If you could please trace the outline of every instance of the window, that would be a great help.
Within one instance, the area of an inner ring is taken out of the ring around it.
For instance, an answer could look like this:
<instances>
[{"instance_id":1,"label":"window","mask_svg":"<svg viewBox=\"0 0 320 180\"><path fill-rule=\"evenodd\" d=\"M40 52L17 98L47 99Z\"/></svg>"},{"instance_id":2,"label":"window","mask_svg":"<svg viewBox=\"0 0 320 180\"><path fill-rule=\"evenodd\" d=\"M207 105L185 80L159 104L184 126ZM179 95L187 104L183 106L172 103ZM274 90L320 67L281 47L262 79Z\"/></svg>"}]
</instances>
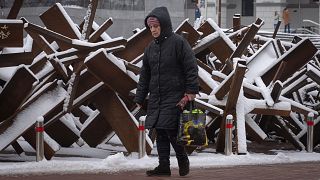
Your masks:
<instances>
[{"instance_id":1,"label":"window","mask_svg":"<svg viewBox=\"0 0 320 180\"><path fill-rule=\"evenodd\" d=\"M242 0L242 16L253 16L254 14L254 0Z\"/></svg>"}]
</instances>

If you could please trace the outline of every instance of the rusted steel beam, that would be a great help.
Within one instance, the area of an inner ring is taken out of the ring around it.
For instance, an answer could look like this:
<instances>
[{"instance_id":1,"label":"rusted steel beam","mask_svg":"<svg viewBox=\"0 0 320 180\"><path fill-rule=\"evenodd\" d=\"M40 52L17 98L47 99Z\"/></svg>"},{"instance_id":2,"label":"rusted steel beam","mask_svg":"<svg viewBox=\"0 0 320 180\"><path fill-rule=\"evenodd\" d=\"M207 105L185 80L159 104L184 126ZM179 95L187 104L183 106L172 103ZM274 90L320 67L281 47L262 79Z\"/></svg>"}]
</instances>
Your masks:
<instances>
[{"instance_id":1,"label":"rusted steel beam","mask_svg":"<svg viewBox=\"0 0 320 180\"><path fill-rule=\"evenodd\" d=\"M240 30L241 26L241 16L239 14L235 14L233 17L233 32L236 32ZM238 46L238 44L241 40L243 37L240 36L242 35L236 35L238 36L234 36L232 39L236 46Z\"/></svg>"},{"instance_id":2,"label":"rusted steel beam","mask_svg":"<svg viewBox=\"0 0 320 180\"><path fill-rule=\"evenodd\" d=\"M234 71L230 73L227 78L222 81L222 85L221 85L215 90L214 94L218 100L222 100L225 96L230 90L230 87L233 81L235 71Z\"/></svg>"},{"instance_id":3,"label":"rusted steel beam","mask_svg":"<svg viewBox=\"0 0 320 180\"><path fill-rule=\"evenodd\" d=\"M221 121L222 123L222 118L224 117L220 116L216 116L208 114L209 115L212 117L215 117L211 122L206 125L206 132L207 136L210 141L215 142L216 132L220 127Z\"/></svg>"},{"instance_id":4,"label":"rusted steel beam","mask_svg":"<svg viewBox=\"0 0 320 180\"><path fill-rule=\"evenodd\" d=\"M282 61L279 66L274 76L272 81L271 82L271 83L275 82L281 77L283 72L286 67L287 62L283 61Z\"/></svg>"},{"instance_id":5,"label":"rusted steel beam","mask_svg":"<svg viewBox=\"0 0 320 180\"><path fill-rule=\"evenodd\" d=\"M268 40L270 41L266 41L259 51L252 55L247 61L248 70L245 75L248 80L253 81L254 81L254 79L262 76L265 71L266 68L274 65L278 60L278 54L276 48L274 48L274 45L273 40ZM265 57L268 57L268 61L264 60L267 58ZM260 65L263 64L263 66Z\"/></svg>"},{"instance_id":6,"label":"rusted steel beam","mask_svg":"<svg viewBox=\"0 0 320 180\"><path fill-rule=\"evenodd\" d=\"M47 54L51 54L56 52L52 47L48 41L42 36L39 35L28 28L25 28L25 30L32 38L37 45Z\"/></svg>"},{"instance_id":7,"label":"rusted steel beam","mask_svg":"<svg viewBox=\"0 0 320 180\"><path fill-rule=\"evenodd\" d=\"M36 133L33 127L33 125L29 130L22 134L22 136L36 151ZM47 160L50 160L54 155L57 150L50 146L53 142L47 142L45 138L44 140L44 155Z\"/></svg>"},{"instance_id":8,"label":"rusted steel beam","mask_svg":"<svg viewBox=\"0 0 320 180\"><path fill-rule=\"evenodd\" d=\"M297 149L302 150L303 146L301 142L300 142L298 137L294 135L290 129L288 127L284 121L281 117L277 116L277 117L273 119L275 119L275 123L280 126L283 134L286 139L294 145Z\"/></svg>"},{"instance_id":9,"label":"rusted steel beam","mask_svg":"<svg viewBox=\"0 0 320 180\"><path fill-rule=\"evenodd\" d=\"M96 94L102 89L106 87L106 85L102 82L99 83L87 91L86 94L84 94L75 99L71 108L71 110L75 108L77 108L81 106L83 104L88 102L88 104L92 101L92 97Z\"/></svg>"},{"instance_id":10,"label":"rusted steel beam","mask_svg":"<svg viewBox=\"0 0 320 180\"><path fill-rule=\"evenodd\" d=\"M294 92L301 88L310 83L307 79L307 76L303 77L305 76L301 77L306 79L301 79L301 81L293 86L287 87L292 89L285 90L287 91L283 93L283 96L287 97L288 96L289 96Z\"/></svg>"},{"instance_id":11,"label":"rusted steel beam","mask_svg":"<svg viewBox=\"0 0 320 180\"><path fill-rule=\"evenodd\" d=\"M98 50L100 51L95 52L94 56L92 56L86 59L85 63L88 68L89 71L104 82L104 83L108 85L114 90L120 94L123 97L128 100L133 99L133 97L129 96L129 92L133 89L135 89L137 84L127 73L120 69L117 65L112 62L112 59L118 61L120 60L116 59L113 55L107 53L103 50ZM127 83L122 83L125 82Z\"/></svg>"},{"instance_id":12,"label":"rusted steel beam","mask_svg":"<svg viewBox=\"0 0 320 180\"><path fill-rule=\"evenodd\" d=\"M273 115L286 116L286 117L290 116L290 114L291 110L281 110L273 108L255 108L249 113L254 114L258 114L269 115Z\"/></svg>"},{"instance_id":13,"label":"rusted steel beam","mask_svg":"<svg viewBox=\"0 0 320 180\"><path fill-rule=\"evenodd\" d=\"M215 74L212 74L211 78L217 82L221 83L224 79L223 77L222 79L222 77Z\"/></svg>"},{"instance_id":14,"label":"rusted steel beam","mask_svg":"<svg viewBox=\"0 0 320 180\"><path fill-rule=\"evenodd\" d=\"M260 121L260 125L266 133L271 132L276 132L278 136L282 136L283 137L293 144L297 149L301 150L302 149L301 145L303 144L299 141L299 138L294 134L292 132L284 121L280 116L263 116Z\"/></svg>"},{"instance_id":15,"label":"rusted steel beam","mask_svg":"<svg viewBox=\"0 0 320 180\"><path fill-rule=\"evenodd\" d=\"M63 110L63 106L64 102L62 102L45 115L45 117L47 120L45 124L45 128L48 130L48 134L62 146L64 147L68 147L80 138L63 123L61 118L67 114L67 112ZM89 92L84 98L78 97L82 99L80 100L76 99L74 102L73 106L71 106L71 111L75 108L79 108L79 107L82 103L90 98L96 94L98 92L92 92L88 89ZM100 88L93 88L98 90L99 92ZM68 138L64 138L64 136L68 136Z\"/></svg>"},{"instance_id":16,"label":"rusted steel beam","mask_svg":"<svg viewBox=\"0 0 320 180\"><path fill-rule=\"evenodd\" d=\"M126 67L126 69L131 71L135 74L137 75L140 74L140 70L141 68L129 62L124 62Z\"/></svg>"},{"instance_id":17,"label":"rusted steel beam","mask_svg":"<svg viewBox=\"0 0 320 180\"><path fill-rule=\"evenodd\" d=\"M1 92L0 97L0 122L2 122L11 116L22 104L26 99L26 98L32 90L34 83L38 81L34 74L25 66L20 66L9 81Z\"/></svg>"},{"instance_id":18,"label":"rusted steel beam","mask_svg":"<svg viewBox=\"0 0 320 180\"><path fill-rule=\"evenodd\" d=\"M42 21L46 27L52 31L72 39L79 39L80 32L77 28L76 30L73 22L73 24L68 24L72 21L70 17L69 17L64 9L61 4L57 3L54 5L46 11L39 16ZM62 48L62 50L67 50L63 48Z\"/></svg>"},{"instance_id":19,"label":"rusted steel beam","mask_svg":"<svg viewBox=\"0 0 320 180\"><path fill-rule=\"evenodd\" d=\"M217 146L216 151L219 152L224 152L225 142L225 130L226 118L229 114L233 115L235 122L233 123L236 123L236 103L237 103L240 92L241 86L242 88L242 83L246 69L246 66L239 63L238 63L233 76L228 97L226 106L224 110L223 119L223 120L220 125L220 129L217 141Z\"/></svg>"},{"instance_id":20,"label":"rusted steel beam","mask_svg":"<svg viewBox=\"0 0 320 180\"><path fill-rule=\"evenodd\" d=\"M249 137L250 138L255 139L253 140L259 143L262 143L267 137L267 136L263 131L258 125L253 118L248 115L248 114L246 115L245 116L245 125L246 131Z\"/></svg>"},{"instance_id":21,"label":"rusted steel beam","mask_svg":"<svg viewBox=\"0 0 320 180\"><path fill-rule=\"evenodd\" d=\"M281 61L283 61L287 62L287 65L278 80L282 81L283 82L291 76L300 69L315 55L318 50L317 49L309 39L304 39L297 44L293 47L292 48L289 53L285 53L282 57L281 55L279 62L271 68L264 74L261 77L265 83L265 84L269 84L272 80L280 65Z\"/></svg>"},{"instance_id":22,"label":"rusted steel beam","mask_svg":"<svg viewBox=\"0 0 320 180\"><path fill-rule=\"evenodd\" d=\"M86 92L90 89L92 88L100 82L102 82L90 72L88 70L84 70L80 75L80 79L79 80L80 82L76 92L75 98L77 98Z\"/></svg>"},{"instance_id":23,"label":"rusted steel beam","mask_svg":"<svg viewBox=\"0 0 320 180\"><path fill-rule=\"evenodd\" d=\"M302 40L304 39L298 36L294 36L291 42L294 44L296 44Z\"/></svg>"},{"instance_id":24,"label":"rusted steel beam","mask_svg":"<svg viewBox=\"0 0 320 180\"><path fill-rule=\"evenodd\" d=\"M23 47L23 21L21 20L1 20L0 25L0 30L1 34L0 39L0 48L3 47Z\"/></svg>"},{"instance_id":25,"label":"rusted steel beam","mask_svg":"<svg viewBox=\"0 0 320 180\"><path fill-rule=\"evenodd\" d=\"M291 108L293 112L296 112L302 114L306 117L307 117L307 116L310 111L306 110L307 109L302 109L302 108L293 104Z\"/></svg>"},{"instance_id":26,"label":"rusted steel beam","mask_svg":"<svg viewBox=\"0 0 320 180\"><path fill-rule=\"evenodd\" d=\"M198 66L199 66L205 70L210 74L212 74L213 70L212 68L198 59L197 58L197 62Z\"/></svg>"},{"instance_id":27,"label":"rusted steel beam","mask_svg":"<svg viewBox=\"0 0 320 180\"><path fill-rule=\"evenodd\" d=\"M95 147L103 142L108 136L113 135L114 130L113 132L112 128L108 122L102 115L100 112L96 112L87 119L88 123L85 124L87 125L83 127L80 133L81 138L91 147Z\"/></svg>"},{"instance_id":28,"label":"rusted steel beam","mask_svg":"<svg viewBox=\"0 0 320 180\"><path fill-rule=\"evenodd\" d=\"M40 96L37 96L37 99L32 102L25 105L18 111L12 116L5 121L0 124L0 139L2 139L0 146L0 150L3 150L22 135L28 143L35 147L35 137L28 136L31 134L36 134L33 128L37 118L42 115L46 120L46 115L53 109L58 106L61 101L63 101L64 97L65 90L59 85L51 91ZM45 156L47 154L46 158L49 159L52 157L52 150L49 146L47 149L45 147ZM37 106L37 111L31 110ZM20 113L23 113L23 118Z\"/></svg>"},{"instance_id":29,"label":"rusted steel beam","mask_svg":"<svg viewBox=\"0 0 320 180\"><path fill-rule=\"evenodd\" d=\"M212 92L212 88L205 82L205 80L200 77L198 77L199 84L202 92L207 93L205 94L210 94Z\"/></svg>"},{"instance_id":30,"label":"rusted steel beam","mask_svg":"<svg viewBox=\"0 0 320 180\"><path fill-rule=\"evenodd\" d=\"M82 68L83 64L82 60L74 64L73 74L71 76L68 82L68 90L70 94L68 100L66 99L65 105L66 109L65 111L68 111L66 112L71 113L72 109L73 102L75 98L77 89L79 84L80 74L80 72ZM69 89L71 89L71 93L69 90Z\"/></svg>"},{"instance_id":31,"label":"rusted steel beam","mask_svg":"<svg viewBox=\"0 0 320 180\"><path fill-rule=\"evenodd\" d=\"M51 29L46 29L40 26L29 22L29 23L24 27L27 32L32 32L36 34L41 35L45 37L50 39L54 39L59 45L60 47L64 47L68 46L67 49L69 49L71 44L73 43L72 39L62 34L58 33L55 31L49 30ZM61 43L65 46L61 46L60 44Z\"/></svg>"},{"instance_id":32,"label":"rusted steel beam","mask_svg":"<svg viewBox=\"0 0 320 180\"><path fill-rule=\"evenodd\" d=\"M253 85L244 83L244 84L243 88L245 97L253 99L263 99L263 97L260 91L255 90L257 89L252 88Z\"/></svg>"},{"instance_id":33,"label":"rusted steel beam","mask_svg":"<svg viewBox=\"0 0 320 180\"><path fill-rule=\"evenodd\" d=\"M16 153L20 155L21 154L24 152L23 148L22 148L18 142L19 141L15 141L11 144Z\"/></svg>"},{"instance_id":34,"label":"rusted steel beam","mask_svg":"<svg viewBox=\"0 0 320 180\"><path fill-rule=\"evenodd\" d=\"M218 39L217 43L214 44L209 47L209 48L214 55L216 55L217 58L223 63L225 63L229 56L233 51L229 45L227 45L227 43L222 39L224 38L218 38Z\"/></svg>"},{"instance_id":35,"label":"rusted steel beam","mask_svg":"<svg viewBox=\"0 0 320 180\"><path fill-rule=\"evenodd\" d=\"M188 33L188 37L186 39L192 47L195 44L200 37L200 34L193 28L187 20L184 20L186 21L182 22L175 31L175 33L180 34L183 32L187 32Z\"/></svg>"},{"instance_id":36,"label":"rusted steel beam","mask_svg":"<svg viewBox=\"0 0 320 180\"><path fill-rule=\"evenodd\" d=\"M89 115L82 111L80 107L78 108L74 108L71 113L76 117L78 117L80 122L83 124L87 119L89 116Z\"/></svg>"},{"instance_id":37,"label":"rusted steel beam","mask_svg":"<svg viewBox=\"0 0 320 180\"><path fill-rule=\"evenodd\" d=\"M153 40L153 38L151 34L149 29L143 28L143 29L132 36L126 41L128 41L124 50L120 50L120 51L114 53L114 55L129 62L131 62L144 53L144 50L147 45Z\"/></svg>"},{"instance_id":38,"label":"rusted steel beam","mask_svg":"<svg viewBox=\"0 0 320 180\"><path fill-rule=\"evenodd\" d=\"M117 94L112 90L108 88L105 88L97 94L94 102L93 103L94 105L108 122L117 135L128 152L138 152L139 148L138 138L139 138L138 124L136 124L130 115L128 110L123 102ZM147 141L146 144L146 150L147 154L150 154L152 148Z\"/></svg>"},{"instance_id":39,"label":"rusted steel beam","mask_svg":"<svg viewBox=\"0 0 320 180\"><path fill-rule=\"evenodd\" d=\"M304 76L303 79L307 79L307 76L304 74L307 72L307 68L302 68L302 69L294 74L290 79L286 80L284 86L285 88L289 86L293 83L298 80L303 76Z\"/></svg>"},{"instance_id":40,"label":"rusted steel beam","mask_svg":"<svg viewBox=\"0 0 320 180\"><path fill-rule=\"evenodd\" d=\"M225 67L222 71L223 73L228 74L233 70L233 58L237 58L235 57L241 58L241 57L247 48L254 38L256 34L260 28L261 27L261 23L258 18L256 21L256 23L253 23L244 37L241 41L239 45L236 49L228 59L226 62L226 66Z\"/></svg>"},{"instance_id":41,"label":"rusted steel beam","mask_svg":"<svg viewBox=\"0 0 320 180\"><path fill-rule=\"evenodd\" d=\"M254 122L258 122L259 127L266 133L268 134L269 132L273 131L271 126L274 126L273 120L271 119L275 118L274 116L270 115L263 115L257 114L256 118L255 119L256 121Z\"/></svg>"},{"instance_id":42,"label":"rusted steel beam","mask_svg":"<svg viewBox=\"0 0 320 180\"><path fill-rule=\"evenodd\" d=\"M7 19L16 19L19 12L23 4L23 1L25 0L15 0L12 7L11 8L9 13L7 17Z\"/></svg>"},{"instance_id":43,"label":"rusted steel beam","mask_svg":"<svg viewBox=\"0 0 320 180\"><path fill-rule=\"evenodd\" d=\"M301 128L296 122L297 121L295 121L290 117L292 116L288 116L284 117L281 117L285 120L284 121L291 131L296 135L300 133L302 129Z\"/></svg>"},{"instance_id":44,"label":"rusted steel beam","mask_svg":"<svg viewBox=\"0 0 320 180\"><path fill-rule=\"evenodd\" d=\"M193 50L197 58L201 60L205 59L204 57L211 52L223 63L229 58L233 51L229 45L225 42L223 38L219 36L218 36L211 39L208 41L204 39L205 43L201 43L201 42L197 45L193 47ZM212 38L209 36L213 36L214 34L211 35L206 37L207 39Z\"/></svg>"},{"instance_id":45,"label":"rusted steel beam","mask_svg":"<svg viewBox=\"0 0 320 180\"><path fill-rule=\"evenodd\" d=\"M65 119L61 118L60 119L49 125L51 126L46 126L45 128L45 132L60 145L63 147L69 147L80 138L80 137L62 121ZM68 123L67 121L66 123Z\"/></svg>"},{"instance_id":46,"label":"rusted steel beam","mask_svg":"<svg viewBox=\"0 0 320 180\"><path fill-rule=\"evenodd\" d=\"M29 68L34 74L38 74L43 68L46 64L47 63L47 59L44 55L44 57L40 59L36 62L32 63L29 67Z\"/></svg>"},{"instance_id":47,"label":"rusted steel beam","mask_svg":"<svg viewBox=\"0 0 320 180\"><path fill-rule=\"evenodd\" d=\"M57 58L50 58L49 61L57 73L64 81L65 82L67 82L69 78L69 75L67 70L62 63L59 63L59 59Z\"/></svg>"},{"instance_id":48,"label":"rusted steel beam","mask_svg":"<svg viewBox=\"0 0 320 180\"><path fill-rule=\"evenodd\" d=\"M0 67L6 67L19 66L21 64L29 65L31 64L33 60L33 56L32 52L24 52L22 53L18 53L4 54L0 54Z\"/></svg>"},{"instance_id":49,"label":"rusted steel beam","mask_svg":"<svg viewBox=\"0 0 320 180\"><path fill-rule=\"evenodd\" d=\"M273 34L272 37L274 39L275 39L281 24L281 20L278 20L278 21Z\"/></svg>"},{"instance_id":50,"label":"rusted steel beam","mask_svg":"<svg viewBox=\"0 0 320 180\"><path fill-rule=\"evenodd\" d=\"M277 103L279 100L279 98L281 94L281 92L283 88L282 83L281 83L278 81L277 80L273 86L271 93L271 96L274 102Z\"/></svg>"},{"instance_id":51,"label":"rusted steel beam","mask_svg":"<svg viewBox=\"0 0 320 180\"><path fill-rule=\"evenodd\" d=\"M62 99L58 104L49 111L46 114L44 118L45 118L45 122L44 127L48 127L52 124L59 120L59 119L65 115L66 115L66 111L63 111L63 106L64 102Z\"/></svg>"},{"instance_id":52,"label":"rusted steel beam","mask_svg":"<svg viewBox=\"0 0 320 180\"><path fill-rule=\"evenodd\" d=\"M197 99L195 99L195 106L201 109L203 109L208 111L215 115L220 116L224 115L223 114L223 110L217 107L207 103L201 100Z\"/></svg>"},{"instance_id":53,"label":"rusted steel beam","mask_svg":"<svg viewBox=\"0 0 320 180\"><path fill-rule=\"evenodd\" d=\"M98 0L91 0L89 3L88 9L87 11L87 15L89 15L88 20L85 20L85 25L87 29L86 30L82 29L84 30L82 31L86 31L81 33L85 35L84 38L86 40L88 40L92 29L92 25L94 20L95 15L98 3Z\"/></svg>"},{"instance_id":54,"label":"rusted steel beam","mask_svg":"<svg viewBox=\"0 0 320 180\"><path fill-rule=\"evenodd\" d=\"M307 68L307 70L306 75L319 85L320 85L320 78L319 74L316 74L320 72L320 71L315 68L312 68L312 67L308 65L308 67L309 67L311 68Z\"/></svg>"},{"instance_id":55,"label":"rusted steel beam","mask_svg":"<svg viewBox=\"0 0 320 180\"><path fill-rule=\"evenodd\" d=\"M229 34L228 37L233 41L239 42L243 39L244 35L248 32L249 28L249 26L245 26L247 27L242 27L242 28L236 31ZM254 43L254 40L253 41Z\"/></svg>"},{"instance_id":56,"label":"rusted steel beam","mask_svg":"<svg viewBox=\"0 0 320 180\"><path fill-rule=\"evenodd\" d=\"M285 49L282 44L280 40L278 39L277 38L276 42L278 49L279 47L280 52L280 56L281 56L285 53Z\"/></svg>"},{"instance_id":57,"label":"rusted steel beam","mask_svg":"<svg viewBox=\"0 0 320 180\"><path fill-rule=\"evenodd\" d=\"M113 22L112 18L107 19L97 30L95 30L90 36L88 42L95 42L100 38L101 34L103 34L113 23Z\"/></svg>"},{"instance_id":58,"label":"rusted steel beam","mask_svg":"<svg viewBox=\"0 0 320 180\"><path fill-rule=\"evenodd\" d=\"M233 32L238 31L236 30L240 30L241 26L241 19L240 15L234 15L233 18Z\"/></svg>"},{"instance_id":59,"label":"rusted steel beam","mask_svg":"<svg viewBox=\"0 0 320 180\"><path fill-rule=\"evenodd\" d=\"M60 77L55 73L57 72L52 72L47 74L38 80L41 82L39 83L34 87L32 91L29 95L28 98L28 103L30 99L30 97L33 97L36 92L37 94L39 90L43 88L43 87L49 83L54 82ZM25 102L24 106L26 104Z\"/></svg>"},{"instance_id":60,"label":"rusted steel beam","mask_svg":"<svg viewBox=\"0 0 320 180\"><path fill-rule=\"evenodd\" d=\"M63 49L62 46L63 46L65 50L69 49L70 48L76 48L82 50L93 51L100 48L112 48L116 46L125 45L126 45L127 41L121 37L110 40L97 43L92 43L86 42L88 43L83 43L83 41L72 39L56 32L49 30L34 24L30 23L28 23L28 24L25 28L25 29L30 31L31 32L36 33L45 37L46 38L52 39L56 41L59 45L59 47ZM69 53L76 53L77 51L68 52ZM60 53L58 53L62 55L64 54Z\"/></svg>"},{"instance_id":61,"label":"rusted steel beam","mask_svg":"<svg viewBox=\"0 0 320 180\"><path fill-rule=\"evenodd\" d=\"M69 65L75 62L79 61L79 59L87 57L89 53L90 53L101 48L105 48L108 53L115 52L122 50L123 50L127 42L125 39L121 38L116 38L114 39L108 40L97 43L95 43L87 44L91 46L82 46L83 49L80 50L76 49L70 50L69 48L68 50L49 55L49 57L56 57L61 60L62 63L66 65ZM65 57L68 60L64 60ZM74 48L76 47L75 45Z\"/></svg>"},{"instance_id":62,"label":"rusted steel beam","mask_svg":"<svg viewBox=\"0 0 320 180\"><path fill-rule=\"evenodd\" d=\"M44 94L50 91L53 91L56 87L57 89L57 80L55 79L51 82L43 83L41 88L39 88L31 92L27 98L26 96L27 101L25 102L24 103L19 109L22 109L32 104L33 103L40 97ZM14 117L16 114L20 112L15 112Z\"/></svg>"},{"instance_id":63,"label":"rusted steel beam","mask_svg":"<svg viewBox=\"0 0 320 180\"><path fill-rule=\"evenodd\" d=\"M215 30L210 24L208 21L206 21L196 30L202 32L202 34L200 38L202 39L204 37L208 36L210 34L215 32Z\"/></svg>"},{"instance_id":64,"label":"rusted steel beam","mask_svg":"<svg viewBox=\"0 0 320 180\"><path fill-rule=\"evenodd\" d=\"M79 108L82 104L90 99L96 94L104 87L105 87L103 83L102 82L95 84L93 84L97 81L92 81L93 82L84 83L80 83L78 87L76 92L77 92L75 96L77 98L73 101L73 105L70 108L71 113L73 109ZM68 112L63 109L64 101L61 101L59 104L45 115L45 119L47 119L47 121L45 121L45 127L49 126L53 123L58 120L66 114ZM84 79L88 80L88 78L92 77L92 75L88 73L88 76L82 77L81 78L83 81ZM93 80L96 78L91 78L91 80Z\"/></svg>"},{"instance_id":65,"label":"rusted steel beam","mask_svg":"<svg viewBox=\"0 0 320 180\"><path fill-rule=\"evenodd\" d=\"M193 47L192 46L193 51L198 59L202 60L204 55L204 57L206 56L211 52L209 48L209 46L213 44L218 42L221 38L222 39L221 37L217 37L212 40L210 41L205 41L205 43L200 44L200 43L197 45Z\"/></svg>"}]
</instances>

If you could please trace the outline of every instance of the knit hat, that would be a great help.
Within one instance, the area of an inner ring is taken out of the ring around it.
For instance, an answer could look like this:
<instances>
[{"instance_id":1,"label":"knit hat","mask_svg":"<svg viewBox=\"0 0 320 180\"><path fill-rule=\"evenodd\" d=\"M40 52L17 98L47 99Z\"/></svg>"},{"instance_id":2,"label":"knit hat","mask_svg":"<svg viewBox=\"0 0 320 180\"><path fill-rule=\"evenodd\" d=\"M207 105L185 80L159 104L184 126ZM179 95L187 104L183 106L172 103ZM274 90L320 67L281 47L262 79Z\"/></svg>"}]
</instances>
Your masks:
<instances>
[{"instance_id":1,"label":"knit hat","mask_svg":"<svg viewBox=\"0 0 320 180\"><path fill-rule=\"evenodd\" d=\"M159 21L156 17L152 17L152 16L148 18L147 20L147 24L150 28L151 25L156 25L160 26L160 23Z\"/></svg>"}]
</instances>

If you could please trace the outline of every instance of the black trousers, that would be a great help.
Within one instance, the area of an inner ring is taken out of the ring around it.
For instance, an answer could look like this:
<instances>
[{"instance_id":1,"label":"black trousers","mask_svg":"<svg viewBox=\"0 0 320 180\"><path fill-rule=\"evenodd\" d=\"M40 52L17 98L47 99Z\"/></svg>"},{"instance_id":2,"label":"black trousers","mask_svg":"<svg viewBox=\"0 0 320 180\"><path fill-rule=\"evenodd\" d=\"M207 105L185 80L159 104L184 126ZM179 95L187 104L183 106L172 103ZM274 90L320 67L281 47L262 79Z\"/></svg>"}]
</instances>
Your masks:
<instances>
[{"instance_id":1,"label":"black trousers","mask_svg":"<svg viewBox=\"0 0 320 180\"><path fill-rule=\"evenodd\" d=\"M158 129L156 129L157 134L157 138L156 142L157 144L157 148L159 159L159 164L162 165L166 166L170 165L170 142L175 151L177 160L179 161L183 160L187 160L188 158L187 154L185 150L184 146L180 145L177 144L177 136L178 130Z\"/></svg>"}]
</instances>

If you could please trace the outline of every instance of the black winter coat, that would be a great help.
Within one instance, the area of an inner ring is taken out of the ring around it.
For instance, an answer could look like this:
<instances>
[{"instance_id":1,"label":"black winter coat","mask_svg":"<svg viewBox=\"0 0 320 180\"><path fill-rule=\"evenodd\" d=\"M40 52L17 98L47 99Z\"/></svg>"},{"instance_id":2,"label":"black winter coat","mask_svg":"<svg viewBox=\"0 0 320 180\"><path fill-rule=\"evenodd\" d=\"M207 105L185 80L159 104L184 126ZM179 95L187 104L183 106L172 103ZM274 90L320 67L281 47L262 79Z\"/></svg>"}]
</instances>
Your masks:
<instances>
[{"instance_id":1,"label":"black winter coat","mask_svg":"<svg viewBox=\"0 0 320 180\"><path fill-rule=\"evenodd\" d=\"M150 43L144 52L143 64L141 69L139 82L137 88L137 92L134 101L139 104L143 104L144 98L149 94L147 114L145 128L174 129L178 128L179 114L180 116L181 110L176 105L183 97L185 93L197 94L199 90L198 75L198 69L195 56L188 42L182 37L172 32L172 27L170 17L167 8L163 7L157 7L145 18L145 26L149 29L146 23L147 18L151 16L157 17L160 23L161 31L160 36Z\"/></svg>"}]
</instances>

